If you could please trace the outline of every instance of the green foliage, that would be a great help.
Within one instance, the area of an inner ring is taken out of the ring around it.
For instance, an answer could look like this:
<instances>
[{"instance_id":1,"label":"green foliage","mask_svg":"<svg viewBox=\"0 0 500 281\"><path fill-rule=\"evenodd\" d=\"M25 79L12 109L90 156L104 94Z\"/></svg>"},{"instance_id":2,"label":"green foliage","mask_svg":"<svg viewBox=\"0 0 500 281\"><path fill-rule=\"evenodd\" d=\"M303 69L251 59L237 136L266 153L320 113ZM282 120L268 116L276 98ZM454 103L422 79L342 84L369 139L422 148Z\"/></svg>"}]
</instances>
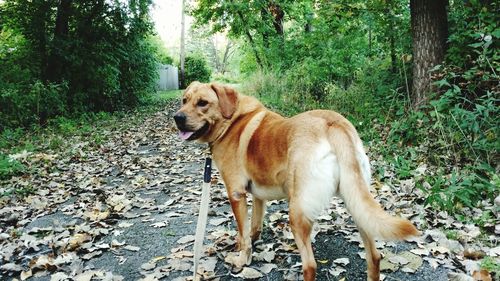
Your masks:
<instances>
[{"instance_id":1,"label":"green foliage","mask_svg":"<svg viewBox=\"0 0 500 281\"><path fill-rule=\"evenodd\" d=\"M162 64L171 65L173 64L173 60L169 53L169 52L165 46L165 44L162 40L158 35L154 35L156 36L149 36L148 41L151 45L154 50L155 58L158 62Z\"/></svg>"},{"instance_id":2,"label":"green foliage","mask_svg":"<svg viewBox=\"0 0 500 281\"><path fill-rule=\"evenodd\" d=\"M21 173L26 169L26 167L18 161L9 157L8 156L1 153L0 154L0 180L8 178Z\"/></svg>"},{"instance_id":3,"label":"green foliage","mask_svg":"<svg viewBox=\"0 0 500 281\"><path fill-rule=\"evenodd\" d=\"M22 85L6 84L11 87L0 89L0 103L4 109L0 113L0 117L3 121L0 124L0 130L10 127L12 128L21 126L25 126L29 124L36 123L44 124L49 117L60 115L66 113L66 109L67 83L58 84L54 83L49 83L45 84L38 80L24 88Z\"/></svg>"},{"instance_id":4,"label":"green foliage","mask_svg":"<svg viewBox=\"0 0 500 281\"><path fill-rule=\"evenodd\" d=\"M211 70L207 65L206 60L202 56L196 55L190 55L185 58L185 68L184 85L182 85L182 89L183 88L187 87L190 83L194 81L205 82L209 82L211 75Z\"/></svg>"},{"instance_id":5,"label":"green foliage","mask_svg":"<svg viewBox=\"0 0 500 281\"><path fill-rule=\"evenodd\" d=\"M10 127L27 126L36 123L45 124L47 120L54 117L75 115L90 111L112 111L134 106L146 94L154 91L157 59L161 55L155 55L156 50L147 36L152 32L148 14L149 0L123 2L47 1L7 0L0 4L0 88L0 130Z\"/></svg>"},{"instance_id":6,"label":"green foliage","mask_svg":"<svg viewBox=\"0 0 500 281\"><path fill-rule=\"evenodd\" d=\"M500 276L500 262L498 258L499 257L493 257L487 256L481 261L480 265L482 269L485 269L489 271L490 273L494 273L496 277Z\"/></svg>"},{"instance_id":7,"label":"green foliage","mask_svg":"<svg viewBox=\"0 0 500 281\"><path fill-rule=\"evenodd\" d=\"M498 63L498 52L496 52L494 47L498 48L498 39L500 39L500 29L498 26L498 16L497 12L500 5L495 1L481 1L475 0L473 1L453 1L452 5L453 11L449 16L450 26L449 47L447 53L447 62L452 65L462 68L468 68L473 64L482 67L489 67L486 58L492 59Z\"/></svg>"},{"instance_id":8,"label":"green foliage","mask_svg":"<svg viewBox=\"0 0 500 281\"><path fill-rule=\"evenodd\" d=\"M229 73L222 74L220 73L214 73L211 80L213 81L217 81L221 83L234 84L239 83L240 81L239 77L232 75Z\"/></svg>"}]
</instances>

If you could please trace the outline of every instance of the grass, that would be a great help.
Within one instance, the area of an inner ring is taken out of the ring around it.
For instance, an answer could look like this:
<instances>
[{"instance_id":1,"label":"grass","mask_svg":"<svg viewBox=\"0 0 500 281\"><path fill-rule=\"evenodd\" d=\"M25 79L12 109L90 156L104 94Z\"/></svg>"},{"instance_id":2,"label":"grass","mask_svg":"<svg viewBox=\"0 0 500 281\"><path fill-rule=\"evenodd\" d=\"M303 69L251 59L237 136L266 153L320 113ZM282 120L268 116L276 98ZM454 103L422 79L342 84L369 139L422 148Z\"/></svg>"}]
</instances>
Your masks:
<instances>
[{"instance_id":1,"label":"grass","mask_svg":"<svg viewBox=\"0 0 500 281\"><path fill-rule=\"evenodd\" d=\"M159 91L149 97L148 97L153 104L155 104L167 102L180 97L182 94L182 90L170 90L166 91Z\"/></svg>"}]
</instances>

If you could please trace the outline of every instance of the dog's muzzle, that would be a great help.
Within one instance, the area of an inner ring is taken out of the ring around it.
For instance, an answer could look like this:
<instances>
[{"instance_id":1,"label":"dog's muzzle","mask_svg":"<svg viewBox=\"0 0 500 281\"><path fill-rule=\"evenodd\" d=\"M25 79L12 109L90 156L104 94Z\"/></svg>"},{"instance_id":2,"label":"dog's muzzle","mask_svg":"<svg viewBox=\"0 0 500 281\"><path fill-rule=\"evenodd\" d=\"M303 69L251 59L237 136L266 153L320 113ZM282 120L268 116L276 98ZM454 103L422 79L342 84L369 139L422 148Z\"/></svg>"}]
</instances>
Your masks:
<instances>
[{"instance_id":1,"label":"dog's muzzle","mask_svg":"<svg viewBox=\"0 0 500 281\"><path fill-rule=\"evenodd\" d=\"M209 129L209 124L207 121L202 127L198 128L191 128L187 126L187 116L185 113L181 112L177 112L173 117L177 127L179 130L179 135L181 139L186 140L193 140L197 139L207 133Z\"/></svg>"},{"instance_id":2,"label":"dog's muzzle","mask_svg":"<svg viewBox=\"0 0 500 281\"><path fill-rule=\"evenodd\" d=\"M178 128L181 130L185 129L186 122L187 118L186 114L182 112L177 112L173 117Z\"/></svg>"}]
</instances>

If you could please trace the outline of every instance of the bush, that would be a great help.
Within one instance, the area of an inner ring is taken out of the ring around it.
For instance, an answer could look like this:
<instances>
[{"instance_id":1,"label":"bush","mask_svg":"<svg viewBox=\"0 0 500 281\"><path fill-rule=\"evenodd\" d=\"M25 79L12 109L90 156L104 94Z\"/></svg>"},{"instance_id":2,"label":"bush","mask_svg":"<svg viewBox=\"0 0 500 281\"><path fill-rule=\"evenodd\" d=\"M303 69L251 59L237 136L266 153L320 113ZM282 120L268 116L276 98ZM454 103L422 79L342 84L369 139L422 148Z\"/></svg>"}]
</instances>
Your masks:
<instances>
[{"instance_id":1,"label":"bush","mask_svg":"<svg viewBox=\"0 0 500 281\"><path fill-rule=\"evenodd\" d=\"M0 105L2 105L2 111L0 111L0 130L17 127L25 127L34 123L45 124L48 118L66 113L66 97L68 88L66 83L56 84L58 83L49 83L45 84L40 81L35 81L34 83L26 86L21 84L17 85L7 84L4 88L0 89Z\"/></svg>"},{"instance_id":2,"label":"bush","mask_svg":"<svg viewBox=\"0 0 500 281\"><path fill-rule=\"evenodd\" d=\"M197 55L194 55L185 57L185 66L184 85L180 85L183 88L187 87L191 82L196 81L205 82L209 82L211 77L211 71L207 64L206 60L202 57Z\"/></svg>"},{"instance_id":3,"label":"bush","mask_svg":"<svg viewBox=\"0 0 500 281\"><path fill-rule=\"evenodd\" d=\"M22 173L26 168L25 166L18 161L10 158L10 157L0 153L0 180L3 179L9 178L12 176Z\"/></svg>"},{"instance_id":4,"label":"bush","mask_svg":"<svg viewBox=\"0 0 500 281\"><path fill-rule=\"evenodd\" d=\"M134 2L126 3L111 2L82 5L72 4L71 16L67 23L69 29L63 34L56 34L53 27L57 18L58 2L48 1L3 1L0 11L0 86L0 131L6 128L27 127L36 123L45 124L48 119L59 116L74 117L86 112L113 111L134 107L145 94L154 92L157 75L157 63L160 59L167 63L169 59L164 51L162 58L152 39L147 39L153 29L147 14L149 3L139 4Z\"/></svg>"}]
</instances>

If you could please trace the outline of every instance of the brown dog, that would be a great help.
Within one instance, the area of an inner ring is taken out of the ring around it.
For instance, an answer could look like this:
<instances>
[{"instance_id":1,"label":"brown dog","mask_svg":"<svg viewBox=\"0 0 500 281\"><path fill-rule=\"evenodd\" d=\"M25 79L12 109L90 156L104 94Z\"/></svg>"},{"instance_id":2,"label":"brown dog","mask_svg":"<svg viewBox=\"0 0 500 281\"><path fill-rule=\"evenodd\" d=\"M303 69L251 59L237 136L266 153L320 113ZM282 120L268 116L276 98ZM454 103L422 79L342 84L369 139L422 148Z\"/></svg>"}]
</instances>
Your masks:
<instances>
[{"instance_id":1,"label":"brown dog","mask_svg":"<svg viewBox=\"0 0 500 281\"><path fill-rule=\"evenodd\" d=\"M302 261L304 280L315 280L316 264L311 244L310 236L314 220L329 203L332 196L336 195L342 198L359 229L366 251L368 280L379 280L379 269L380 255L375 246L374 237L389 239L402 239L419 233L408 220L387 215L369 192L370 174L369 161L363 149L361 140L352 124L337 112L322 110L309 111L290 118L285 118L267 109L255 98L237 93L234 89L218 84L202 84L194 81L184 92L181 109L174 116L181 138L188 140L197 140L209 144L215 162L221 173L238 227L239 255L233 262L236 266L243 266L251 262L252 241L259 239L267 200L287 198L289 202L289 217L292 230ZM250 193L253 197L251 224L248 228L246 196Z\"/></svg>"}]
</instances>

